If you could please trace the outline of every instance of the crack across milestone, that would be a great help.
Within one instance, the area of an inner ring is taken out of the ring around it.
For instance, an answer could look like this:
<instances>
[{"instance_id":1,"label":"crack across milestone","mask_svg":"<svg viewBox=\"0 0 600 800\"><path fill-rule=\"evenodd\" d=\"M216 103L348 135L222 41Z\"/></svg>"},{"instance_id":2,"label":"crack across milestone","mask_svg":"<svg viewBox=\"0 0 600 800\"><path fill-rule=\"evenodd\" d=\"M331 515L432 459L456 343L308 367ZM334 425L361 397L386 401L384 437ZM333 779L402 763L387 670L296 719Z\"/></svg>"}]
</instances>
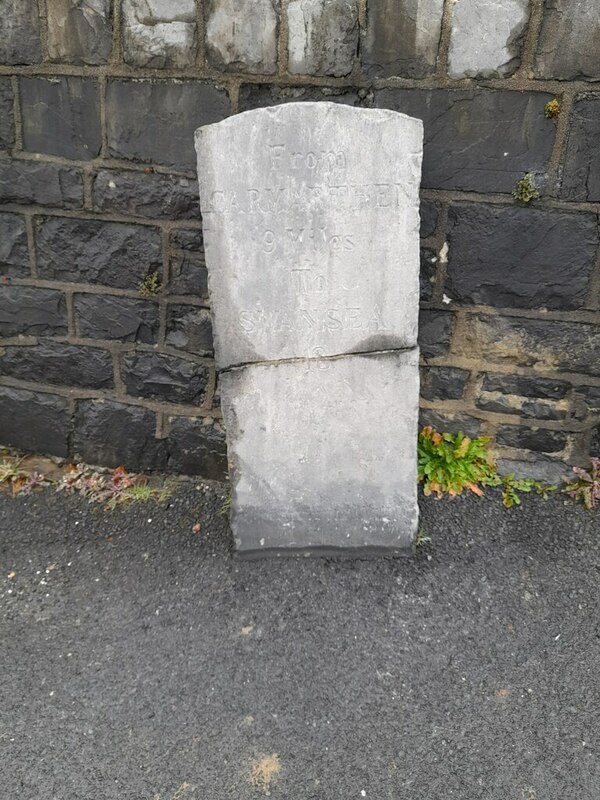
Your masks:
<instances>
[{"instance_id":1,"label":"crack across milestone","mask_svg":"<svg viewBox=\"0 0 600 800\"><path fill-rule=\"evenodd\" d=\"M358 356L384 355L395 353L407 353L413 351L418 351L418 344L412 346L372 350L359 350L329 355L311 356L302 356L268 360L244 361L234 363L222 368L217 367L217 373L222 374L249 366L274 366L282 364L286 364L329 361L341 360L347 357Z\"/></svg>"}]
</instances>

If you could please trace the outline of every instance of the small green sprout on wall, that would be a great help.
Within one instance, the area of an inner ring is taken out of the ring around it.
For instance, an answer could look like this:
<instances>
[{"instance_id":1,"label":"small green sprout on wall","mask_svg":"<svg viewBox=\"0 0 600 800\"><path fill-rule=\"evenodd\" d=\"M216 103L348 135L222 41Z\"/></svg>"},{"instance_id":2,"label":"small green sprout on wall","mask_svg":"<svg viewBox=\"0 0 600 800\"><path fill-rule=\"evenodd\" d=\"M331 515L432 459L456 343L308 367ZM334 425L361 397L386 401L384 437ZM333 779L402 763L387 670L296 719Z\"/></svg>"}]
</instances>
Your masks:
<instances>
[{"instance_id":1,"label":"small green sprout on wall","mask_svg":"<svg viewBox=\"0 0 600 800\"><path fill-rule=\"evenodd\" d=\"M527 173L519 180L515 189L512 194L516 201L527 204L540 197L539 191L537 191L532 173Z\"/></svg>"},{"instance_id":2,"label":"small green sprout on wall","mask_svg":"<svg viewBox=\"0 0 600 800\"><path fill-rule=\"evenodd\" d=\"M156 296L160 292L162 284L160 275L158 271L155 271L148 274L138 285L138 291L142 297L149 297Z\"/></svg>"},{"instance_id":3,"label":"small green sprout on wall","mask_svg":"<svg viewBox=\"0 0 600 800\"><path fill-rule=\"evenodd\" d=\"M503 477L498 474L496 465L487 447L490 439L484 436L472 439L461 432L454 434L436 432L431 426L427 426L419 433L418 450L418 480L423 483L423 491L426 496L435 493L439 499L445 495L458 496L466 489L479 496L483 495L483 487L496 486L502 487L502 504L508 508L521 505L520 492L528 493L535 491L546 500L550 491L555 491L556 486L546 485L531 479L517 479L513 472Z\"/></svg>"},{"instance_id":4,"label":"small green sprout on wall","mask_svg":"<svg viewBox=\"0 0 600 800\"><path fill-rule=\"evenodd\" d=\"M555 120L559 117L561 110L561 106L559 101L557 97L545 104L544 111L545 117L551 119Z\"/></svg>"}]
</instances>

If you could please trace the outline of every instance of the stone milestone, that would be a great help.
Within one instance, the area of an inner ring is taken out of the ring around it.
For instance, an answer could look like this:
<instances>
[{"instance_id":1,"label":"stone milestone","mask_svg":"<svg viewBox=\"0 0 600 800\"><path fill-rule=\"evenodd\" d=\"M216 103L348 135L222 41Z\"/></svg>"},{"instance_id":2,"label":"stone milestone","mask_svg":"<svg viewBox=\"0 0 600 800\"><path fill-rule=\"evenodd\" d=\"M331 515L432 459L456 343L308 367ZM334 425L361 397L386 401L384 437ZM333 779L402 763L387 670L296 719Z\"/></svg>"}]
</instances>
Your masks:
<instances>
[{"instance_id":1,"label":"stone milestone","mask_svg":"<svg viewBox=\"0 0 600 800\"><path fill-rule=\"evenodd\" d=\"M423 133L420 121L392 111L359 109L339 104L306 102L254 110L199 129L196 134L200 194L217 366L219 370L232 485L232 526L237 550L248 553L271 551L279 555L300 551L398 552L410 545L417 529L416 444L418 407L419 191Z\"/></svg>"}]
</instances>

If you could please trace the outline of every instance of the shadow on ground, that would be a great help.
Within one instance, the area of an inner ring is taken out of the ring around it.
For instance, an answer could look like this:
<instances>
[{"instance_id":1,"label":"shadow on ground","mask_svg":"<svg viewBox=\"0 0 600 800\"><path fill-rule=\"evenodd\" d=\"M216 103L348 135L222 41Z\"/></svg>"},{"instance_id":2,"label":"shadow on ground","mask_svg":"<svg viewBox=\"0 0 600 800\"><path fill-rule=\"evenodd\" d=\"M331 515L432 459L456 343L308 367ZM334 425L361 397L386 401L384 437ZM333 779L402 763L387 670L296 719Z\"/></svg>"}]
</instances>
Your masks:
<instances>
[{"instance_id":1,"label":"shadow on ground","mask_svg":"<svg viewBox=\"0 0 600 800\"><path fill-rule=\"evenodd\" d=\"M598 516L561 501L526 498L524 509L503 510L497 496L423 503L421 524L432 540L411 559L362 561L304 560L241 562L232 558L219 495L183 483L166 506L144 505L106 514L78 499L45 492L23 499L0 495L0 796L22 800L241 800L269 795L290 800L450 800L596 800L600 795L600 660L600 526Z\"/></svg>"}]
</instances>

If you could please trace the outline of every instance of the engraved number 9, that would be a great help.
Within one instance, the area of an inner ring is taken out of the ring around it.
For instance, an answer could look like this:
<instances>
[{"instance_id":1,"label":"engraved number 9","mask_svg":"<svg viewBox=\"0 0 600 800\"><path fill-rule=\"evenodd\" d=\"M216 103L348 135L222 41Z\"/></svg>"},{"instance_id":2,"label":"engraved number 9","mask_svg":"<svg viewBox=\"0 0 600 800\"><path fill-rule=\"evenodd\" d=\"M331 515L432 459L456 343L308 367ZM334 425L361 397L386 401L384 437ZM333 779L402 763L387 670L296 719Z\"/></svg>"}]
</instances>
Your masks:
<instances>
[{"instance_id":1,"label":"engraved number 9","mask_svg":"<svg viewBox=\"0 0 600 800\"><path fill-rule=\"evenodd\" d=\"M272 253L275 249L276 245L275 240L275 236L271 230L266 230L263 236L263 249L265 253Z\"/></svg>"}]
</instances>

